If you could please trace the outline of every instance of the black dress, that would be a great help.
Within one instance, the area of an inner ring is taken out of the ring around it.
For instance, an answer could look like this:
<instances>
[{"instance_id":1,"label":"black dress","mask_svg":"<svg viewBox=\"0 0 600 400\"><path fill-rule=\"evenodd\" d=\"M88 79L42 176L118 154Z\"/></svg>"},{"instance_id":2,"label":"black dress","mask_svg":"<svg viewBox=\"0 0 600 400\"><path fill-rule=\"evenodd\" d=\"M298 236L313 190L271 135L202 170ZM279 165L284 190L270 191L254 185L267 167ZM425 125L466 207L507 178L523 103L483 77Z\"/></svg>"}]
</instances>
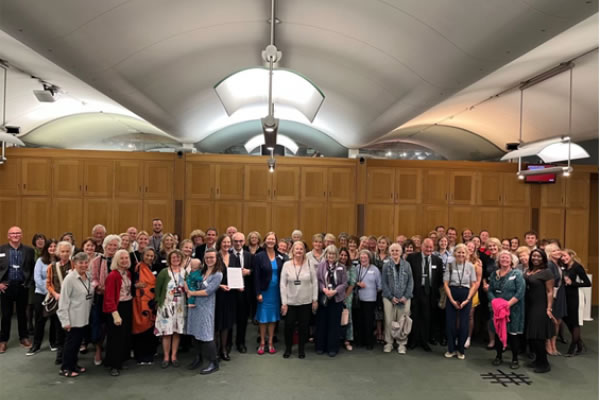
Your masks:
<instances>
[{"instance_id":1,"label":"black dress","mask_svg":"<svg viewBox=\"0 0 600 400\"><path fill-rule=\"evenodd\" d=\"M554 335L554 324L547 314L547 305L546 282L549 280L554 281L554 275L549 269L545 269L533 274L525 276L527 286L526 293L526 339L551 339Z\"/></svg>"},{"instance_id":2,"label":"black dress","mask_svg":"<svg viewBox=\"0 0 600 400\"><path fill-rule=\"evenodd\" d=\"M236 321L237 297L237 289L233 289L229 291L225 291L219 288L216 293L215 320L215 330L220 331L220 330L231 329L234 325ZM221 284L224 285L228 285L227 276L227 272L228 268L233 267L236 259L234 256L230 255L229 259L230 267L224 268Z\"/></svg>"},{"instance_id":3,"label":"black dress","mask_svg":"<svg viewBox=\"0 0 600 400\"><path fill-rule=\"evenodd\" d=\"M562 281L562 271L553 261L548 261L548 269L553 273L554 277L554 285L556 294L554 298L553 310L552 313L556 319L562 319L567 313L567 308L565 291L565 287Z\"/></svg>"},{"instance_id":4,"label":"black dress","mask_svg":"<svg viewBox=\"0 0 600 400\"><path fill-rule=\"evenodd\" d=\"M579 287L590 287L591 284L583 267L575 261L572 266L564 271L564 276L567 277L572 281L572 285L565 285L566 300L567 306L567 314L563 319L569 328L571 328L579 326ZM578 277L581 282L576 281Z\"/></svg>"}]
</instances>

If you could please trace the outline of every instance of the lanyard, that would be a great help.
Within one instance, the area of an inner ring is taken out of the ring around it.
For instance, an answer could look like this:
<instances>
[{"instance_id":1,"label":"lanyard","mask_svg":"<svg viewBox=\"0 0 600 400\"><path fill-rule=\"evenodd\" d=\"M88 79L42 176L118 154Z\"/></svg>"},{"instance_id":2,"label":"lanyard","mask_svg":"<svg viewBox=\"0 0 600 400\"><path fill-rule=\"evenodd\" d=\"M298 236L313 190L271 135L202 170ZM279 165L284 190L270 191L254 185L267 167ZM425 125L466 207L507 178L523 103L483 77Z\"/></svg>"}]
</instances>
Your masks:
<instances>
[{"instance_id":1,"label":"lanyard","mask_svg":"<svg viewBox=\"0 0 600 400\"><path fill-rule=\"evenodd\" d=\"M177 274L177 278L176 279L176 275L173 271L171 267L169 267L169 269L171 273L176 286L178 287L181 286L181 277L180 273Z\"/></svg>"},{"instance_id":2,"label":"lanyard","mask_svg":"<svg viewBox=\"0 0 600 400\"><path fill-rule=\"evenodd\" d=\"M86 285L81 277L78 277L79 280L84 287L86 291L88 297L90 294L90 289L91 285L88 279L85 280L89 282L88 283L87 287Z\"/></svg>"},{"instance_id":3,"label":"lanyard","mask_svg":"<svg viewBox=\"0 0 600 400\"><path fill-rule=\"evenodd\" d=\"M457 270L457 274L459 277L459 282L458 286L460 287L462 286L462 282L464 275L465 269L465 265L463 262L462 267L462 275L460 272L459 266L460 265L456 264Z\"/></svg>"},{"instance_id":4,"label":"lanyard","mask_svg":"<svg viewBox=\"0 0 600 400\"><path fill-rule=\"evenodd\" d=\"M362 282L366 276L369 271L371 267L371 265L366 269L365 273L361 275L361 271L364 269L362 265L360 267L359 274L359 278L358 282Z\"/></svg>"},{"instance_id":5,"label":"lanyard","mask_svg":"<svg viewBox=\"0 0 600 400\"><path fill-rule=\"evenodd\" d=\"M299 278L302 271L303 267L304 264L301 264L299 270L295 267L297 267L294 260L292 260L294 267L294 269L296 277L296 281L299 281ZM299 272L296 272L297 271Z\"/></svg>"}]
</instances>

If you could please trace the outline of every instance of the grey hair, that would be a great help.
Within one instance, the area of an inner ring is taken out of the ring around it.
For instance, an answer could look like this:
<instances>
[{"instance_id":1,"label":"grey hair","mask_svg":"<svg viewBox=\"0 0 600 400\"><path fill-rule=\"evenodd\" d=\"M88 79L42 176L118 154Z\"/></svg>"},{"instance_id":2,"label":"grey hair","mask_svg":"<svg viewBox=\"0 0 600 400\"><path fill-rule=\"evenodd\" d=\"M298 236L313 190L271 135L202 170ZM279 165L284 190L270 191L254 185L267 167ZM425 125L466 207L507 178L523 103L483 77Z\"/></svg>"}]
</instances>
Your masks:
<instances>
[{"instance_id":1,"label":"grey hair","mask_svg":"<svg viewBox=\"0 0 600 400\"><path fill-rule=\"evenodd\" d=\"M94 232L100 229L104 231L105 234L107 231L105 226L101 224L97 224L92 228L92 232Z\"/></svg>"},{"instance_id":2,"label":"grey hair","mask_svg":"<svg viewBox=\"0 0 600 400\"><path fill-rule=\"evenodd\" d=\"M105 237L102 244L103 249L106 250L107 245L114 240L118 241L117 246L120 247L121 245L121 239L119 235L112 234Z\"/></svg>"},{"instance_id":3,"label":"grey hair","mask_svg":"<svg viewBox=\"0 0 600 400\"><path fill-rule=\"evenodd\" d=\"M84 252L79 252L72 257L72 262L75 263L79 262L88 261L89 259L88 255Z\"/></svg>"},{"instance_id":4,"label":"grey hair","mask_svg":"<svg viewBox=\"0 0 600 400\"><path fill-rule=\"evenodd\" d=\"M337 262L339 258L339 252L336 246L332 244L332 245L327 246L324 251L324 253L325 255L330 254L335 254L335 262Z\"/></svg>"},{"instance_id":5,"label":"grey hair","mask_svg":"<svg viewBox=\"0 0 600 400\"><path fill-rule=\"evenodd\" d=\"M110 271L119 269L118 265L118 261L120 257L120 255L124 253L124 254L128 255L128 267L130 266L131 262L127 250L121 249L117 251L112 259L112 261L110 267Z\"/></svg>"}]
</instances>

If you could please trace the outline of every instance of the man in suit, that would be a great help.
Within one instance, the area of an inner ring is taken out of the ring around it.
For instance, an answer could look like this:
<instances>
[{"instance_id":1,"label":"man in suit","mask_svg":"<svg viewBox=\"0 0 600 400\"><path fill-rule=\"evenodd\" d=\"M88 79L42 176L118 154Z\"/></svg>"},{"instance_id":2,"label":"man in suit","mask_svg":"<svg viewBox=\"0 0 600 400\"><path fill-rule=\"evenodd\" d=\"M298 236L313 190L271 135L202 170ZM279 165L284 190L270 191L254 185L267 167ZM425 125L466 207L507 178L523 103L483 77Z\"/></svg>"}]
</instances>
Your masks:
<instances>
[{"instance_id":1,"label":"man in suit","mask_svg":"<svg viewBox=\"0 0 600 400\"><path fill-rule=\"evenodd\" d=\"M8 243L0 246L0 307L2 315L0 323L0 353L5 353L10 335L12 317L14 304L16 303L19 336L21 345L27 348L31 347L31 343L28 337L26 314L26 308L28 301L28 292L33 280L35 254L33 248L21 244L23 234L21 228L13 225L8 231Z\"/></svg>"},{"instance_id":2,"label":"man in suit","mask_svg":"<svg viewBox=\"0 0 600 400\"><path fill-rule=\"evenodd\" d=\"M413 299L411 303L411 316L413 319L413 324L412 331L409 338L409 348L415 348L418 344L427 352L431 351L430 343L435 344L442 334L440 317L441 311L438 307L438 303L440 298L440 289L443 283L443 263L442 259L433 254L434 244L432 239L428 238L423 241L421 248L421 252L409 254L407 260L411 266L414 284L413 295Z\"/></svg>"},{"instance_id":3,"label":"man in suit","mask_svg":"<svg viewBox=\"0 0 600 400\"><path fill-rule=\"evenodd\" d=\"M236 258L236 264L242 268L242 274L244 278L244 291L237 292L237 298L236 343L237 350L241 353L247 353L247 348L245 342L246 331L252 303L256 301L255 296L254 284L252 275L252 254L244 250L245 236L242 232L237 232L232 235L233 246L231 250L232 255ZM232 336L230 333L229 337L231 341Z\"/></svg>"},{"instance_id":4,"label":"man in suit","mask_svg":"<svg viewBox=\"0 0 600 400\"><path fill-rule=\"evenodd\" d=\"M196 247L194 253L196 258L200 259L203 263L204 254L207 248L215 248L218 234L216 228L208 228L205 236L204 243Z\"/></svg>"}]
</instances>

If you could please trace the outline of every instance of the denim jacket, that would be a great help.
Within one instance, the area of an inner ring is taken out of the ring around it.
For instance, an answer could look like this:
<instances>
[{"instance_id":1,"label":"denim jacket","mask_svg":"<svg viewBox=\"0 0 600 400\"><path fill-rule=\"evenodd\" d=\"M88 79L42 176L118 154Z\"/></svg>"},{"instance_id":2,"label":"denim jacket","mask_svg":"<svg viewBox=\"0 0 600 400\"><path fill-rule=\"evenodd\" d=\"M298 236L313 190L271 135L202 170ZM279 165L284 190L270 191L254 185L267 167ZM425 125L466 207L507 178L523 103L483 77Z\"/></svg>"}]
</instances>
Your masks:
<instances>
[{"instance_id":1,"label":"denim jacket","mask_svg":"<svg viewBox=\"0 0 600 400\"><path fill-rule=\"evenodd\" d=\"M395 265L392 259L387 258L383 266L382 281L382 296L390 300L391 300L395 297L399 299L403 297L409 300L413 295L413 282L412 271L408 262L401 258L400 263L399 274L396 270Z\"/></svg>"}]
</instances>

